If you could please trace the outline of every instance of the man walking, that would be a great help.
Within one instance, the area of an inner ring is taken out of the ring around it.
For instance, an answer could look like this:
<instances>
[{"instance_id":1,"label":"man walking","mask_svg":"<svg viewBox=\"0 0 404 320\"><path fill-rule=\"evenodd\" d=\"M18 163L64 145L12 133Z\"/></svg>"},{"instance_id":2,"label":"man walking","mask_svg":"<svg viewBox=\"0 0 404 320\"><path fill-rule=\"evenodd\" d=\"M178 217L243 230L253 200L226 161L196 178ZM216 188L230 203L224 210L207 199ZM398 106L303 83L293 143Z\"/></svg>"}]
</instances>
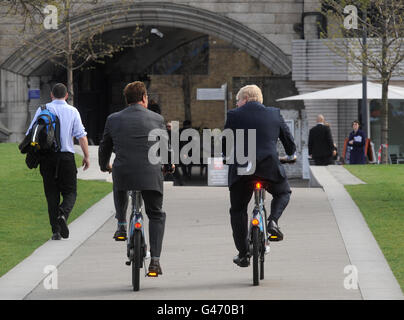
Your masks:
<instances>
[{"instance_id":1,"label":"man walking","mask_svg":"<svg viewBox=\"0 0 404 320\"><path fill-rule=\"evenodd\" d=\"M329 165L333 163L333 152L335 148L332 137L330 127L325 125L324 117L321 114L317 116L317 125L310 129L309 134L308 146L308 150L309 154L315 162L315 165Z\"/></svg>"},{"instance_id":2,"label":"man walking","mask_svg":"<svg viewBox=\"0 0 404 320\"><path fill-rule=\"evenodd\" d=\"M243 165L235 163L229 165L228 184L230 191L230 216L234 242L239 254L233 259L234 263L241 267L249 266L248 241L248 220L247 207L253 193L253 187L251 182L258 178L269 182L266 190L272 194L271 212L268 218L268 233L277 236L278 241L283 239L283 235L278 225L278 221L289 202L291 191L284 168L280 162L277 150L277 141L280 139L288 156L293 156L296 150L294 140L278 108L263 106L263 97L260 88L255 85L249 85L240 89L236 97L237 101L237 108L228 111L225 127L234 130L244 130L244 144L248 140L245 136L249 129L256 129L256 168L254 173L250 175L238 175L238 168ZM245 145L244 150L249 150ZM230 150L225 153L231 154Z\"/></svg>"},{"instance_id":3,"label":"man walking","mask_svg":"<svg viewBox=\"0 0 404 320\"><path fill-rule=\"evenodd\" d=\"M43 180L44 190L48 206L48 213L53 235L51 240L58 240L69 237L69 230L67 224L68 217L74 206L77 194L77 170L74 155L74 147L73 138L77 138L84 155L83 161L84 171L90 166L88 147L87 134L81 120L80 114L76 108L66 103L68 96L66 85L59 83L52 88L51 96L52 102L47 104L46 107L50 112L58 116L60 123L60 139L61 147L60 152L52 152L42 156L40 162L40 170ZM26 133L27 136L41 111L39 107ZM61 204L60 201L60 196L64 197Z\"/></svg>"},{"instance_id":4,"label":"man walking","mask_svg":"<svg viewBox=\"0 0 404 320\"><path fill-rule=\"evenodd\" d=\"M148 98L146 88L143 82L137 81L127 85L124 90L127 106L124 110L111 114L107 119L102 140L99 146L99 164L102 171L112 172L114 201L118 226L113 238L118 241L127 237L127 226L126 211L128 204L128 191L134 190L141 191L146 213L149 219L149 230L151 261L149 267L149 272L156 272L161 275L160 257L165 226L166 213L162 211L163 195L163 176L161 164L153 164L149 161L148 153L154 142L148 140L149 133L154 129L166 130L164 118L160 115L147 109L148 105ZM112 167L109 163L112 151L117 154Z\"/></svg>"}]
</instances>

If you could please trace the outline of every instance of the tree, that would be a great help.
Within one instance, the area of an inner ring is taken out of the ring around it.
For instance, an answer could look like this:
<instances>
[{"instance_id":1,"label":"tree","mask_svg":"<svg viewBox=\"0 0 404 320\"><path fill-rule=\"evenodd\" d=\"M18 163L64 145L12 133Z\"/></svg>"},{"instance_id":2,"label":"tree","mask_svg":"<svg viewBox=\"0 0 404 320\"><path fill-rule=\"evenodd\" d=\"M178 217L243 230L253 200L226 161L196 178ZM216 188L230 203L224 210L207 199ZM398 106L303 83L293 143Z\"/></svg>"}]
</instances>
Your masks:
<instances>
[{"instance_id":1,"label":"tree","mask_svg":"<svg viewBox=\"0 0 404 320\"><path fill-rule=\"evenodd\" d=\"M73 71L88 66L91 62L104 63L105 58L110 57L126 48L140 46L148 41L142 34L141 26L134 27L131 33L122 36L110 41L105 41L103 35L106 29L117 16L111 15L99 20L94 25L92 22L95 15L93 11L98 0L57 0L53 1L37 0L3 0L0 4L4 7L3 12L9 15L19 15L23 21L23 25L19 33L23 44L27 46L40 49L50 61L66 70L67 76L67 87L69 95L68 102L72 104L74 99L73 78ZM78 27L74 23L74 19L84 17ZM116 5L123 4L129 0L117 0ZM122 11L118 15L123 16L128 12Z\"/></svg>"},{"instance_id":2,"label":"tree","mask_svg":"<svg viewBox=\"0 0 404 320\"><path fill-rule=\"evenodd\" d=\"M328 37L332 41L327 43L331 50L342 57L359 73L368 72L369 77L381 82L382 86L382 108L381 143L388 146L388 118L389 114L388 95L388 87L392 77L400 75L399 65L404 59L404 0L358 0L354 1L340 0L322 0L322 8L326 13L331 23L327 32L322 33L323 37ZM382 163L388 163L388 152L383 152ZM367 41L363 41L362 35L364 29L367 33ZM354 25L357 20L358 26Z\"/></svg>"},{"instance_id":3,"label":"tree","mask_svg":"<svg viewBox=\"0 0 404 320\"><path fill-rule=\"evenodd\" d=\"M204 47L207 43L208 39L206 36L202 36L201 38L195 39L190 43L183 46L183 50L181 71L182 77L182 85L184 97L184 112L185 120L192 123L191 100L192 76L201 66L206 65L209 54L209 46Z\"/></svg>"}]
</instances>

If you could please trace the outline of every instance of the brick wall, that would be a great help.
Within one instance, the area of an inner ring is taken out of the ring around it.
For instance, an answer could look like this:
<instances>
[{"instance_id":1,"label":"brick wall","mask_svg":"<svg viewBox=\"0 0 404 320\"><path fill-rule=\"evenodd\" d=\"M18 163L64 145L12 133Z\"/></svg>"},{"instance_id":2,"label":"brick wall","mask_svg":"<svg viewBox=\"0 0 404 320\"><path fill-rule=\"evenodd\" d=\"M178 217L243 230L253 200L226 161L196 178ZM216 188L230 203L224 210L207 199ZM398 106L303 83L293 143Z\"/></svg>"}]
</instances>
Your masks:
<instances>
[{"instance_id":1,"label":"brick wall","mask_svg":"<svg viewBox=\"0 0 404 320\"><path fill-rule=\"evenodd\" d=\"M228 83L229 100L228 104L230 109L235 103L235 97L232 93L233 77L271 76L272 72L255 59L244 52L231 46L226 42L210 37L209 68L208 75L195 75L191 76L191 105L192 123L193 127L222 128L224 123L224 101L196 101L196 94L197 88L220 88L224 83ZM151 78L151 85L149 89L151 97L157 100L161 106L162 110L162 114L167 121L177 120L181 123L185 119L184 110L184 101L182 87L182 75L153 75Z\"/></svg>"}]
</instances>

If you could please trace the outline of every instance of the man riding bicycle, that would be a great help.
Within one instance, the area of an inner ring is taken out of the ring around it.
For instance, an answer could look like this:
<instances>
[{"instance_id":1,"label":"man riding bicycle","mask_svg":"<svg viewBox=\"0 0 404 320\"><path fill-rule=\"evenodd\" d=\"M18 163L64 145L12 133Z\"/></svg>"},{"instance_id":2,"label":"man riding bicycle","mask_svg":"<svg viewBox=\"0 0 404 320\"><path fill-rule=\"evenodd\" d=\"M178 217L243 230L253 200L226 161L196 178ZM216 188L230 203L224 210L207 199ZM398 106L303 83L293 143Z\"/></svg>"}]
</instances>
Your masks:
<instances>
[{"instance_id":1,"label":"man riding bicycle","mask_svg":"<svg viewBox=\"0 0 404 320\"><path fill-rule=\"evenodd\" d=\"M237 101L237 108L228 111L225 128L230 130L244 129L244 146L247 142L246 135L249 129L256 129L256 157L255 172L249 172L249 175L240 175L237 169L243 166L236 162L229 165L228 184L230 192L230 201L231 205L230 212L231 224L235 245L239 253L232 261L240 267L248 267L250 262L248 246L248 220L247 207L253 193L253 186L251 182L260 179L268 182L265 190L272 194L271 211L268 221L267 232L276 236L278 241L283 240L283 234L278 225L278 221L290 200L291 190L283 167L279 160L277 149L277 141L280 139L288 156L294 155L296 148L293 138L278 108L264 106L262 92L256 85L249 85L240 89L236 97ZM246 146L243 150L249 150Z\"/></svg>"},{"instance_id":2,"label":"man riding bicycle","mask_svg":"<svg viewBox=\"0 0 404 320\"><path fill-rule=\"evenodd\" d=\"M114 236L115 241L126 240L127 234L127 225L126 212L128 204L128 191L141 191L146 213L149 219L149 229L151 261L148 271L163 274L159 263L165 226L166 213L162 211L163 195L163 176L161 164L153 164L149 161L148 154L150 147L155 143L148 140L149 132L155 129L166 130L164 118L160 115L147 109L148 105L148 98L146 88L143 82L137 81L127 85L124 90L124 95L128 106L124 110L111 114L107 119L102 140L99 146L99 164L102 171L112 172L114 201L118 226ZM113 150L116 156L112 167L109 162Z\"/></svg>"}]
</instances>

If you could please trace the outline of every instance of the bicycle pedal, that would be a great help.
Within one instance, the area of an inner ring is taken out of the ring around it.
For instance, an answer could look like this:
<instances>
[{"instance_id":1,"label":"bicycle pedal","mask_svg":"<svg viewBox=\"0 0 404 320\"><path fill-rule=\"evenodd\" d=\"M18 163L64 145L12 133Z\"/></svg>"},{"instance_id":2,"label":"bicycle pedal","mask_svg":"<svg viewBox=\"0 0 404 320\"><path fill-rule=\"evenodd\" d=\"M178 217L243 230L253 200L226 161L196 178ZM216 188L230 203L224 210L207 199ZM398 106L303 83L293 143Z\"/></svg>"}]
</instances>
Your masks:
<instances>
[{"instance_id":1,"label":"bicycle pedal","mask_svg":"<svg viewBox=\"0 0 404 320\"><path fill-rule=\"evenodd\" d=\"M283 240L283 238L275 235L270 235L268 238L269 241L274 242Z\"/></svg>"},{"instance_id":2,"label":"bicycle pedal","mask_svg":"<svg viewBox=\"0 0 404 320\"><path fill-rule=\"evenodd\" d=\"M156 272L148 272L147 275L149 277L158 277L158 273Z\"/></svg>"},{"instance_id":3,"label":"bicycle pedal","mask_svg":"<svg viewBox=\"0 0 404 320\"><path fill-rule=\"evenodd\" d=\"M124 263L128 266L132 265L131 264L131 261L129 261L131 260L127 261Z\"/></svg>"},{"instance_id":4,"label":"bicycle pedal","mask_svg":"<svg viewBox=\"0 0 404 320\"><path fill-rule=\"evenodd\" d=\"M126 241L127 239L127 238L123 236L118 236L120 237L116 237L115 240L116 241Z\"/></svg>"}]
</instances>

